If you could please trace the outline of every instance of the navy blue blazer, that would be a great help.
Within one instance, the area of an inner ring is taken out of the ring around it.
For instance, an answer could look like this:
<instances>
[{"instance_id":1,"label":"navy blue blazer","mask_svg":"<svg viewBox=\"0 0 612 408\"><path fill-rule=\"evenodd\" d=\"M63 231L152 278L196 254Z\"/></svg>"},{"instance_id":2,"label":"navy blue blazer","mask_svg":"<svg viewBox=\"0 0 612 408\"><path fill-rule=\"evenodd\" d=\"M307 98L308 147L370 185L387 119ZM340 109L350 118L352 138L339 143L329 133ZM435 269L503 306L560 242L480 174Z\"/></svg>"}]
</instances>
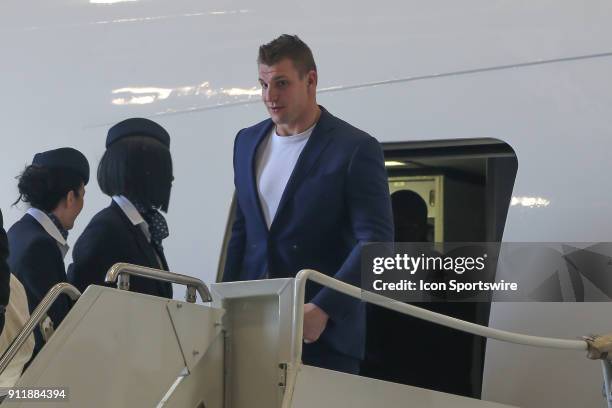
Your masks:
<instances>
[{"instance_id":1,"label":"navy blue blazer","mask_svg":"<svg viewBox=\"0 0 612 408\"><path fill-rule=\"evenodd\" d=\"M73 251L73 261L68 270L68 281L83 292L91 284L111 286L116 288L116 284L107 285L104 280L109 269L116 263L123 262L159 269L161 268L155 253L159 256L164 270L168 270L168 266L162 250L159 254L148 241L140 227L132 223L119 206L113 200L111 205L97 213L92 219L75 244ZM172 298L172 284L135 276L130 276L130 290L161 297Z\"/></svg>"},{"instance_id":2,"label":"navy blue blazer","mask_svg":"<svg viewBox=\"0 0 612 408\"><path fill-rule=\"evenodd\" d=\"M6 233L3 227L3 217L0 210L0 306L5 308L8 304L10 295L10 271L7 261L9 253L9 248ZM0 314L0 333L2 332L5 320L5 316L4 309Z\"/></svg>"},{"instance_id":3,"label":"navy blue blazer","mask_svg":"<svg viewBox=\"0 0 612 408\"><path fill-rule=\"evenodd\" d=\"M257 191L255 170L257 148L272 128L273 122L269 119L240 131L236 137L234 148L234 180L237 196L235 219L229 244L223 280L229 281L292 277L302 269L310 268L359 287L361 281L360 258L362 244L370 242L393 242L393 224L388 183L381 146L375 138L335 117L322 108L322 114L297 162L281 198L277 211L269 230L263 215ZM365 308L362 302L311 282L307 287L305 302L315 303L331 317L320 340L342 354L363 359L365 336Z\"/></svg>"},{"instance_id":4,"label":"navy blue blazer","mask_svg":"<svg viewBox=\"0 0 612 408\"><path fill-rule=\"evenodd\" d=\"M38 221L28 214L26 214L11 227L7 233L10 251L8 261L11 271L24 286L28 300L29 310L31 314L47 293L55 284L66 281L66 272L62 253L56 240L48 234ZM72 303L68 296L62 294L54 303L48 311L48 316L53 322L56 329L69 311ZM35 341L34 356L41 349L44 344L40 330L36 328L35 333Z\"/></svg>"}]
</instances>

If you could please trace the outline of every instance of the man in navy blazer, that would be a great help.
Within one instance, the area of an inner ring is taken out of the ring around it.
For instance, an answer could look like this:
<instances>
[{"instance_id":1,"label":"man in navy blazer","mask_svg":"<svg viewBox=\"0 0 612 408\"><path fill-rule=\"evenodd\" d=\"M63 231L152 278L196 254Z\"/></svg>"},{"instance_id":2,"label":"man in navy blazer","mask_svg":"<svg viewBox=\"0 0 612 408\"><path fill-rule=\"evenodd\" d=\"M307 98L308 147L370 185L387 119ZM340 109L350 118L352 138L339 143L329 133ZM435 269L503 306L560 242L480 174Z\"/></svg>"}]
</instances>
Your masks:
<instances>
[{"instance_id":1,"label":"man in navy blazer","mask_svg":"<svg viewBox=\"0 0 612 408\"><path fill-rule=\"evenodd\" d=\"M236 191L236 213L229 244L223 280L228 281L294 277L301 269L310 268L354 285L360 286L360 265L361 247L367 242L389 242L393 240L393 226L389 193L382 149L377 141L366 133L335 117L316 103L317 70L310 49L296 36L283 35L259 49L258 67L263 100L271 118L240 131L236 137L234 149L234 179ZM363 302L315 284L308 284L306 294L303 361L307 364L357 374L364 353L365 331L365 311Z\"/></svg>"}]
</instances>

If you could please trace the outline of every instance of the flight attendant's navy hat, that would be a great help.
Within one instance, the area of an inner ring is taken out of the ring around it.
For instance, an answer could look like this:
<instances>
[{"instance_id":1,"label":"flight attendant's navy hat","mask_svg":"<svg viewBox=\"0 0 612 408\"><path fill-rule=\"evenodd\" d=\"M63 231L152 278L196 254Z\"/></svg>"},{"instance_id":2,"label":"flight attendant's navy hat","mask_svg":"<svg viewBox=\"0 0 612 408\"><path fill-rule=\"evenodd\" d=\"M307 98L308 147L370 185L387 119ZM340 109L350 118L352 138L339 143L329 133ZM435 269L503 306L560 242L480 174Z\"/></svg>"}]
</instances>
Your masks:
<instances>
[{"instance_id":1,"label":"flight attendant's navy hat","mask_svg":"<svg viewBox=\"0 0 612 408\"><path fill-rule=\"evenodd\" d=\"M75 148L65 147L38 153L33 157L32 165L41 167L72 170L77 173L83 180L84 184L88 183L90 175L90 169L89 164L85 156Z\"/></svg>"},{"instance_id":2,"label":"flight attendant's navy hat","mask_svg":"<svg viewBox=\"0 0 612 408\"><path fill-rule=\"evenodd\" d=\"M154 138L160 142L168 148L170 147L170 137L167 131L162 126L151 120L143 118L131 118L120 122L111 127L108 132L106 142L106 148L108 148L114 143L126 137L133 136L145 136Z\"/></svg>"}]
</instances>

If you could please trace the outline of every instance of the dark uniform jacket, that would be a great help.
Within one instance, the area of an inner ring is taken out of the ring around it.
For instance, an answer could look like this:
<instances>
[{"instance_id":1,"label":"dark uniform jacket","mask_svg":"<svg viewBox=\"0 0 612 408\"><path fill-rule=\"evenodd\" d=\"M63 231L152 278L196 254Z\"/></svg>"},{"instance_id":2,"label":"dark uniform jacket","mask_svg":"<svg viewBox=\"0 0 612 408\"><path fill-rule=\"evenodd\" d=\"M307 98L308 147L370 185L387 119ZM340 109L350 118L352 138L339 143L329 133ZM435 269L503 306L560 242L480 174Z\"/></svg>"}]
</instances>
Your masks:
<instances>
[{"instance_id":1,"label":"dark uniform jacket","mask_svg":"<svg viewBox=\"0 0 612 408\"><path fill-rule=\"evenodd\" d=\"M66 281L66 275L62 252L59 247L56 239L51 236L36 219L29 214L25 214L22 218L13 225L7 232L10 250L8 261L11 271L23 285L26 291L30 313L32 313L47 293L55 284ZM71 308L71 301L66 295L62 295L54 303L48 311L48 316L53 322L56 329ZM36 342L34 356L43 347L42 335L38 327L34 332Z\"/></svg>"},{"instance_id":2,"label":"dark uniform jacket","mask_svg":"<svg viewBox=\"0 0 612 408\"><path fill-rule=\"evenodd\" d=\"M116 202L112 201L111 205L95 215L75 244L73 251L73 261L68 270L68 281L83 292L90 284L106 285L104 280L107 272L115 263L124 262L159 269L169 270L163 251L158 252L148 240L144 233L138 225L134 225ZM134 276L130 276L130 290L161 297L172 298L172 287L170 283ZM116 284L107 285L116 287Z\"/></svg>"},{"instance_id":3,"label":"dark uniform jacket","mask_svg":"<svg viewBox=\"0 0 612 408\"><path fill-rule=\"evenodd\" d=\"M7 259L9 252L8 242L6 233L3 227L3 219L1 211L0 214L0 306L3 310L0 314L0 334L3 328L5 320L4 309L8 303L10 295L10 270L7 263Z\"/></svg>"}]
</instances>

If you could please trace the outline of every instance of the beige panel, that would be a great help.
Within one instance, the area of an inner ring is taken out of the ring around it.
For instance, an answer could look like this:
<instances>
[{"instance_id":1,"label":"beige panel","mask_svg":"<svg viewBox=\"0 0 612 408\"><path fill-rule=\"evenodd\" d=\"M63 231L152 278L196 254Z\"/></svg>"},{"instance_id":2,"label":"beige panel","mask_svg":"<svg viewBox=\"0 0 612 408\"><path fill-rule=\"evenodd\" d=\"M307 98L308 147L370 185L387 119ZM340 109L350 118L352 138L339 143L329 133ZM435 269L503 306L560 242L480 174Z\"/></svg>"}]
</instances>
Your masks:
<instances>
[{"instance_id":1,"label":"beige panel","mask_svg":"<svg viewBox=\"0 0 612 408\"><path fill-rule=\"evenodd\" d=\"M223 337L223 333L220 333L211 345L204 356L189 374L181 381L163 407L168 408L224 408L223 401L224 390L223 383L224 374L223 357L223 350L224 344Z\"/></svg>"},{"instance_id":2,"label":"beige panel","mask_svg":"<svg viewBox=\"0 0 612 408\"><path fill-rule=\"evenodd\" d=\"M224 311L207 306L177 301L172 301L167 304L168 312L171 318L178 341L182 351L187 368L191 370L195 367L222 330L221 321Z\"/></svg>"},{"instance_id":3,"label":"beige panel","mask_svg":"<svg viewBox=\"0 0 612 408\"><path fill-rule=\"evenodd\" d=\"M46 407L153 407L160 401L185 365L181 351L166 306L170 302L166 299L108 288L90 286L19 381L18 387L68 387L69 401L44 403Z\"/></svg>"},{"instance_id":4,"label":"beige panel","mask_svg":"<svg viewBox=\"0 0 612 408\"><path fill-rule=\"evenodd\" d=\"M271 408L280 406L284 392L284 386L280 385L283 372L278 364L290 362L292 341L293 301L294 279L272 279L267 280L213 284L211 290L215 299L214 307L223 307L226 312L224 319L224 327L227 331L226 344L227 393L228 407L235 408L245 408L262 407Z\"/></svg>"}]
</instances>

